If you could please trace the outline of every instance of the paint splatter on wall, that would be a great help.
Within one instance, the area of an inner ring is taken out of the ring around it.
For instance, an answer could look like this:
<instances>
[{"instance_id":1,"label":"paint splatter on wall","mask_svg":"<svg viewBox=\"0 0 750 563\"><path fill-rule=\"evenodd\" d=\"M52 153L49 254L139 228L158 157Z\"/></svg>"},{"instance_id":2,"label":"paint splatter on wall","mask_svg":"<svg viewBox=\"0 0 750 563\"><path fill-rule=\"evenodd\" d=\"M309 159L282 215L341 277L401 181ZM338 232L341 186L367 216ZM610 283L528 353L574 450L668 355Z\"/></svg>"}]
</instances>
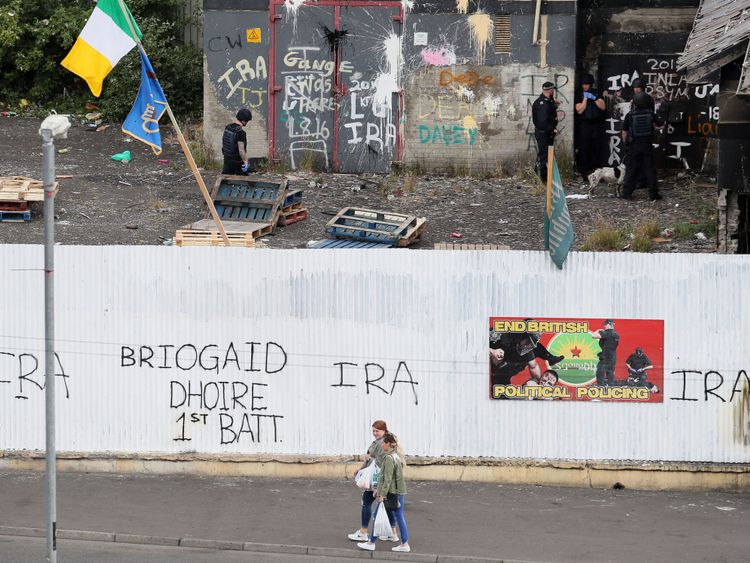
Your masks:
<instances>
[{"instance_id":1,"label":"paint splatter on wall","mask_svg":"<svg viewBox=\"0 0 750 563\"><path fill-rule=\"evenodd\" d=\"M422 61L426 64L434 66L448 66L456 64L456 55L452 48L448 47L440 47L426 48L422 49L421 54Z\"/></svg>"},{"instance_id":2,"label":"paint splatter on wall","mask_svg":"<svg viewBox=\"0 0 750 563\"><path fill-rule=\"evenodd\" d=\"M291 18L293 25L293 30L296 34L298 9L304 4L305 4L306 0L284 0L284 8L286 12L286 19L288 22Z\"/></svg>"},{"instance_id":3,"label":"paint splatter on wall","mask_svg":"<svg viewBox=\"0 0 750 563\"><path fill-rule=\"evenodd\" d=\"M468 9L468 0L456 0L456 6L458 13L462 14L466 14Z\"/></svg>"},{"instance_id":4,"label":"paint splatter on wall","mask_svg":"<svg viewBox=\"0 0 750 563\"><path fill-rule=\"evenodd\" d=\"M486 13L479 11L467 18L470 29L470 46L474 49L476 64L484 64L487 45L492 42L494 26L492 17Z\"/></svg>"}]
</instances>

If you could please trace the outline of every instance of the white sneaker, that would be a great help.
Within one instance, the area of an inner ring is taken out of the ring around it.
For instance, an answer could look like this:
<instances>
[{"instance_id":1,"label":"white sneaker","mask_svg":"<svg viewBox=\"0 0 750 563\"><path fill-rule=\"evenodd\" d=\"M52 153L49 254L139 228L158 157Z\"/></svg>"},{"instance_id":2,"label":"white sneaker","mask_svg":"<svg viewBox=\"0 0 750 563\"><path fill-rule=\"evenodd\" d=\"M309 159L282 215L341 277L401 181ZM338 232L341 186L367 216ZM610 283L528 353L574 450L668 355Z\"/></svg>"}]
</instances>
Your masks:
<instances>
[{"instance_id":1,"label":"white sneaker","mask_svg":"<svg viewBox=\"0 0 750 563\"><path fill-rule=\"evenodd\" d=\"M379 536L379 539L383 541L390 541L396 543L400 542L398 535L394 534L393 534L389 536Z\"/></svg>"},{"instance_id":2,"label":"white sneaker","mask_svg":"<svg viewBox=\"0 0 750 563\"><path fill-rule=\"evenodd\" d=\"M403 544L392 548L392 551L397 552L410 552L411 550L409 545L407 544Z\"/></svg>"},{"instance_id":3,"label":"white sneaker","mask_svg":"<svg viewBox=\"0 0 750 563\"><path fill-rule=\"evenodd\" d=\"M349 534L348 534L347 538L353 541L363 542L367 542L369 539L367 534L363 533L359 530L358 529L355 533Z\"/></svg>"},{"instance_id":4,"label":"white sneaker","mask_svg":"<svg viewBox=\"0 0 750 563\"><path fill-rule=\"evenodd\" d=\"M358 548L363 549L361 550L374 551L375 549L375 544L373 543L366 542L362 542L357 544Z\"/></svg>"}]
</instances>

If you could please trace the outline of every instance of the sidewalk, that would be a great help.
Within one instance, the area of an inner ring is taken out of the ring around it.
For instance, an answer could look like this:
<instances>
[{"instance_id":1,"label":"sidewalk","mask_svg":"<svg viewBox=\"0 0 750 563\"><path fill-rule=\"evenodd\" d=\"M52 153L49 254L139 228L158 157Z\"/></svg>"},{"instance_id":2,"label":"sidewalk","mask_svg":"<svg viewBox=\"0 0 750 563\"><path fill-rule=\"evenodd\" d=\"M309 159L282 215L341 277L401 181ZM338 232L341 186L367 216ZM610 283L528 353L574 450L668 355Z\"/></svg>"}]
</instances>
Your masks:
<instances>
[{"instance_id":1,"label":"sidewalk","mask_svg":"<svg viewBox=\"0 0 750 563\"><path fill-rule=\"evenodd\" d=\"M450 482L410 482L406 508L412 554L391 554L391 542L378 542L376 553L410 561L450 561L445 555L512 560L561 562L728 561L748 560L747 523L750 517L750 496L730 493L668 492L559 488ZM191 545L190 538L272 545L257 548L283 552L283 545L305 546L312 554L358 556L356 545L345 537L359 526L359 492L353 484L345 481L259 479L253 478L58 473L58 529L97 532L168 538L183 538L183 545ZM44 473L28 472L4 472L0 474L0 532L9 535L28 532L1 527L46 528ZM237 549L243 543L228 543L225 547ZM112 541L113 537L101 535L92 537Z\"/></svg>"}]
</instances>

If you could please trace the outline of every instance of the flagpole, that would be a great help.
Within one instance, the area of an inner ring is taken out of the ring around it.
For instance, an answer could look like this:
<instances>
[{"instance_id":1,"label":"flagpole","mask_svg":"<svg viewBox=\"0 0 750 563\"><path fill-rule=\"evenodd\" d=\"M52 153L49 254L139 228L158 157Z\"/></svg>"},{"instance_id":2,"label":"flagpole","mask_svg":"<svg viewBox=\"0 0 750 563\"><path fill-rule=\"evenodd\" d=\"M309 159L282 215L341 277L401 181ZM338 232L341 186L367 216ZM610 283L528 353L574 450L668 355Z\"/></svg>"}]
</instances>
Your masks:
<instances>
[{"instance_id":1,"label":"flagpole","mask_svg":"<svg viewBox=\"0 0 750 563\"><path fill-rule=\"evenodd\" d=\"M547 163L547 175L546 198L546 211L548 219L551 215L552 205L552 193L553 173L554 151L554 146L550 145L548 148Z\"/></svg>"},{"instance_id":2,"label":"flagpole","mask_svg":"<svg viewBox=\"0 0 750 563\"><path fill-rule=\"evenodd\" d=\"M178 140L200 189L209 210L216 224L226 246L230 245L228 237L225 231L203 179L198 169L191 152L168 102L168 100L165 107L174 128L177 134ZM146 53L134 28L123 0L117 0L129 26L134 39L140 51Z\"/></svg>"}]
</instances>

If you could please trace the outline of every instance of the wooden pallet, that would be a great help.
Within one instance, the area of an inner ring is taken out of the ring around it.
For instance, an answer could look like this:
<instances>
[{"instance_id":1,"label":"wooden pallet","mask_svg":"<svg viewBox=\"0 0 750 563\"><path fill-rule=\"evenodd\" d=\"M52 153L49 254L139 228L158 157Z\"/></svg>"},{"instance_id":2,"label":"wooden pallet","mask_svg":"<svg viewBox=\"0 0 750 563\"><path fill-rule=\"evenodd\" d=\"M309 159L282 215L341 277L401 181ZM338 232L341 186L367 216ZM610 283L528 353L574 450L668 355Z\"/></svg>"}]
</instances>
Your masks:
<instances>
[{"instance_id":1,"label":"wooden pallet","mask_svg":"<svg viewBox=\"0 0 750 563\"><path fill-rule=\"evenodd\" d=\"M31 211L4 211L0 210L0 222L30 222L31 218Z\"/></svg>"},{"instance_id":2,"label":"wooden pallet","mask_svg":"<svg viewBox=\"0 0 750 563\"><path fill-rule=\"evenodd\" d=\"M301 205L302 200L303 190L288 190L285 197L282 207L286 208L294 204L298 204Z\"/></svg>"},{"instance_id":3,"label":"wooden pallet","mask_svg":"<svg viewBox=\"0 0 750 563\"><path fill-rule=\"evenodd\" d=\"M417 227L417 217L384 211L348 207L343 209L332 219L326 224L326 235L330 238L343 238L373 242L391 242L395 243L413 227Z\"/></svg>"},{"instance_id":4,"label":"wooden pallet","mask_svg":"<svg viewBox=\"0 0 750 563\"><path fill-rule=\"evenodd\" d=\"M281 214L303 209L302 202L298 202L282 207L281 212L283 213Z\"/></svg>"},{"instance_id":5,"label":"wooden pallet","mask_svg":"<svg viewBox=\"0 0 750 563\"><path fill-rule=\"evenodd\" d=\"M426 218L417 218L415 224L409 227L397 242L397 247L404 247L409 246L420 239L426 227L427 223Z\"/></svg>"},{"instance_id":6,"label":"wooden pallet","mask_svg":"<svg viewBox=\"0 0 750 563\"><path fill-rule=\"evenodd\" d=\"M222 221L222 225L231 242L232 238L230 235L246 237L256 239L272 232L274 226L267 223L260 223L241 221ZM204 233L211 233L217 237L219 241L223 243L221 235L216 225L216 222L210 219L204 219L199 221L185 225L178 229L176 233L189 233L193 232Z\"/></svg>"},{"instance_id":7,"label":"wooden pallet","mask_svg":"<svg viewBox=\"0 0 750 563\"><path fill-rule=\"evenodd\" d=\"M216 231L178 230L173 240L174 246L226 246L221 234ZM249 234L227 233L227 237L229 238L230 246L253 248L255 247L255 241Z\"/></svg>"},{"instance_id":8,"label":"wooden pallet","mask_svg":"<svg viewBox=\"0 0 750 563\"><path fill-rule=\"evenodd\" d=\"M308 210L305 208L298 208L291 210L287 211L283 211L279 217L278 221L278 225L285 226L301 221L308 219Z\"/></svg>"},{"instance_id":9,"label":"wooden pallet","mask_svg":"<svg viewBox=\"0 0 750 563\"><path fill-rule=\"evenodd\" d=\"M287 194L286 179L278 181L261 177L247 176L231 176L223 175L218 177L211 195L220 218L235 221L248 221L269 223L275 225L278 220L279 214Z\"/></svg>"},{"instance_id":10,"label":"wooden pallet","mask_svg":"<svg viewBox=\"0 0 750 563\"><path fill-rule=\"evenodd\" d=\"M0 211L26 211L28 208L28 201L0 201Z\"/></svg>"},{"instance_id":11,"label":"wooden pallet","mask_svg":"<svg viewBox=\"0 0 750 563\"><path fill-rule=\"evenodd\" d=\"M377 243L360 241L343 239L323 239L312 244L307 248L316 249L380 249L391 248L394 246L390 243Z\"/></svg>"},{"instance_id":12,"label":"wooden pallet","mask_svg":"<svg viewBox=\"0 0 750 563\"><path fill-rule=\"evenodd\" d=\"M19 176L13 176L11 177L0 177L0 201L10 201L14 202L21 201L44 201L44 193L43 182L35 179ZM59 189L59 185L55 182L54 187L55 194Z\"/></svg>"},{"instance_id":13,"label":"wooden pallet","mask_svg":"<svg viewBox=\"0 0 750 563\"><path fill-rule=\"evenodd\" d=\"M434 243L434 249L439 250L510 250L509 246L501 244L479 244L457 243Z\"/></svg>"}]
</instances>

